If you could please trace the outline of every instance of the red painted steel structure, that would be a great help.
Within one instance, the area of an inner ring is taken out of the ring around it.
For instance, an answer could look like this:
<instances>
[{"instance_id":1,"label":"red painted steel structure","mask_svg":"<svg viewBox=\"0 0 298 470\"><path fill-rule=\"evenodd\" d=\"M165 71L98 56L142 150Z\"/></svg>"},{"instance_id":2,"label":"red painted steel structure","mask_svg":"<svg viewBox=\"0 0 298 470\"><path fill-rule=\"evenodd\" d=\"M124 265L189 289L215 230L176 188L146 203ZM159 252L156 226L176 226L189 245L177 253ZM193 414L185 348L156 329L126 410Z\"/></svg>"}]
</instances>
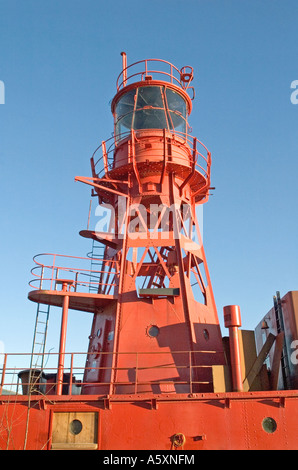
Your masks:
<instances>
[{"instance_id":1,"label":"red painted steel structure","mask_svg":"<svg viewBox=\"0 0 298 470\"><path fill-rule=\"evenodd\" d=\"M9 355L4 355L1 383L1 409L0 448L33 449L157 449L162 450L231 449L298 449L296 436L298 395L296 383L297 370L289 365L290 350L285 348L285 339L297 340L296 309L292 306L285 314L280 299L275 302L276 321L269 334L262 340L264 329L256 330L257 347L254 340L254 332L241 331L240 307L233 305L224 308L225 325L229 330L229 341L222 337L206 259L196 215L196 206L207 202L210 189L211 153L197 138L190 136L188 121L194 96L192 67L179 69L165 61L150 59L127 66L126 54L122 53L123 69L117 80L117 91L111 106L114 119L114 136L100 145L91 158L92 177L76 177L76 180L91 186L92 194L110 215L108 232L100 228L81 231L81 235L103 245L104 253L96 270L85 265L93 259L47 254L36 256L29 299L36 303L62 307L60 344L56 367L20 371L22 394L18 383L14 395L3 394L15 369L9 366ZM65 352L68 316L71 309L86 311L94 316L84 365L80 362L82 355ZM267 355L272 356L268 372ZM278 383L282 374L283 384Z\"/></svg>"},{"instance_id":2,"label":"red painted steel structure","mask_svg":"<svg viewBox=\"0 0 298 470\"><path fill-rule=\"evenodd\" d=\"M229 328L230 340L230 346L231 368L232 376L233 390L238 392L243 390L243 376L241 368L241 358L238 327L242 326L241 325L241 321L240 310L239 306L233 305L224 307L224 312L225 326Z\"/></svg>"}]
</instances>

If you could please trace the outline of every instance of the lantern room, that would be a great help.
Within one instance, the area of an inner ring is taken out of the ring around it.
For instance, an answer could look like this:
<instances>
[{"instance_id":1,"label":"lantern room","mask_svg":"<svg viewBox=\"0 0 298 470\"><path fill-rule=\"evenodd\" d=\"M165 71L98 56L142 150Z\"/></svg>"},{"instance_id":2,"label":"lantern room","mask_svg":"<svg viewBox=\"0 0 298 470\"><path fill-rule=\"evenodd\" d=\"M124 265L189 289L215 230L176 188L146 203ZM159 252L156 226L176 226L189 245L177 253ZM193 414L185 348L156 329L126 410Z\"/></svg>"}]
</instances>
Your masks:
<instances>
[{"instance_id":1,"label":"lantern room","mask_svg":"<svg viewBox=\"0 0 298 470\"><path fill-rule=\"evenodd\" d=\"M123 70L117 81L117 93L112 102L112 111L114 118L114 132L116 143L123 138L124 135L132 130L159 129L164 129L171 132L177 132L185 135L188 131L188 116L191 111L191 99L186 90L189 88L193 90L189 85L193 77L192 67L183 67L180 71L168 62L155 59L151 59L133 64L127 67L126 62L126 56L123 52ZM130 79L134 79L133 83L129 83ZM157 62L157 70L154 68Z\"/></svg>"},{"instance_id":2,"label":"lantern room","mask_svg":"<svg viewBox=\"0 0 298 470\"><path fill-rule=\"evenodd\" d=\"M136 130L145 129L160 129L175 130L179 132L186 133L187 129L187 104L183 96L166 86L149 85L138 87L130 90L120 97L115 107L114 117L115 121L115 135L117 136L132 129Z\"/></svg>"}]
</instances>

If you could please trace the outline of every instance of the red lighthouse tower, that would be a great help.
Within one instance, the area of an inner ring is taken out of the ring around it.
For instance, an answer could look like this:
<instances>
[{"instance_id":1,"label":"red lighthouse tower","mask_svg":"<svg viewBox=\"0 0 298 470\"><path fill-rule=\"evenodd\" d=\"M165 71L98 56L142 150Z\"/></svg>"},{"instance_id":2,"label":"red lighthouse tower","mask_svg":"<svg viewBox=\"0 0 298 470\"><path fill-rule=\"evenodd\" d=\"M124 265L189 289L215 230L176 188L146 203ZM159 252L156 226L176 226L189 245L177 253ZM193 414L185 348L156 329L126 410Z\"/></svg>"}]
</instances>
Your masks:
<instances>
[{"instance_id":1,"label":"red lighthouse tower","mask_svg":"<svg viewBox=\"0 0 298 470\"><path fill-rule=\"evenodd\" d=\"M89 355L85 379L85 393L98 393L105 388L108 393L126 394L133 390L139 393L189 393L197 391L213 391L211 366L224 364L222 341L207 265L196 216L196 205L207 201L210 185L211 155L204 145L189 134L188 118L191 112L193 90L190 86L194 73L189 66L179 70L167 62L156 60L146 60L127 67L125 54L123 53L123 70L117 81L117 92L112 102L115 132L111 143L103 141L101 158L92 157L92 178L75 178L93 186L100 204L110 209L111 215L109 234L98 231L84 231L80 234L106 244L104 269L98 292L104 295L112 282L117 300L108 300L94 315L89 351L95 353Z\"/></svg>"}]
</instances>

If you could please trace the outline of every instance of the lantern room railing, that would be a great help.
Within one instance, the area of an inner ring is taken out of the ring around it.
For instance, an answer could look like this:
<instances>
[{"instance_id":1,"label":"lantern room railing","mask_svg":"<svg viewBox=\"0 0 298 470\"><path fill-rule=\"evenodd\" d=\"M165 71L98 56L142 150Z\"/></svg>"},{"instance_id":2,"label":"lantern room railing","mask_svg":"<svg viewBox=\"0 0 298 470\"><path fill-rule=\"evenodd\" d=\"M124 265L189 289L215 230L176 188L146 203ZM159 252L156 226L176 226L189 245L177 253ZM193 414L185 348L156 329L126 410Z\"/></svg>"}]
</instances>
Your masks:
<instances>
[{"instance_id":1,"label":"lantern room railing","mask_svg":"<svg viewBox=\"0 0 298 470\"><path fill-rule=\"evenodd\" d=\"M163 131L165 134L165 138L169 132L174 143L176 138L177 145L187 147L189 154L189 160L187 163L190 168L195 164L195 170L202 174L202 175L206 180L210 177L211 158L211 154L205 145L196 138L176 131ZM131 139L132 132L134 132L136 140L138 137L138 131L129 131L120 135L109 138L96 148L91 158L91 164L94 177L96 174L100 179L106 173L114 168L114 153L117 148L123 141ZM150 133L150 130L142 130L142 135L146 132ZM181 160L181 164L186 165L185 159Z\"/></svg>"},{"instance_id":2,"label":"lantern room railing","mask_svg":"<svg viewBox=\"0 0 298 470\"><path fill-rule=\"evenodd\" d=\"M193 78L193 68L189 66L183 66L180 70L174 65L167 61L159 59L146 59L134 63L128 66L124 65L122 72L119 75L116 82L117 92L119 91L127 85L134 82L147 80L149 76L152 80L160 80L165 81L180 87L184 90L190 89L189 84Z\"/></svg>"}]
</instances>

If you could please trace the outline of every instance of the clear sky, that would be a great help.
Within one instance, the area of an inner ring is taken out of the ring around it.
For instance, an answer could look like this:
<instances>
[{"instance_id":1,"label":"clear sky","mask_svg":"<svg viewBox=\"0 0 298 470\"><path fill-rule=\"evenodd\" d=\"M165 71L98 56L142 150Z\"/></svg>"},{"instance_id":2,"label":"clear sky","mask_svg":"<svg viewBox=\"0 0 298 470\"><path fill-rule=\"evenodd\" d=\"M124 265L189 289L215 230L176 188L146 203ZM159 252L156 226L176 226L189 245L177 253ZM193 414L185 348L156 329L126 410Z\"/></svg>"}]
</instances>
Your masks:
<instances>
[{"instance_id":1,"label":"clear sky","mask_svg":"<svg viewBox=\"0 0 298 470\"><path fill-rule=\"evenodd\" d=\"M298 106L291 102L291 83L298 78L298 0L114 0L109 2L100 0L0 0L0 83L5 84L5 104L0 104L1 263L0 336L6 352L31 352L36 305L27 300L33 255L48 252L85 256L92 246L78 235L80 230L86 228L91 190L83 184L74 182L75 175L90 176L90 155L101 142L110 137L113 127L110 102L116 92L115 81L122 68L121 50L127 53L129 63L148 58L164 59L179 67L193 65L196 96L190 121L194 133L212 152L212 184L216 189L204 208L204 243L220 320L224 305L237 304L241 307L243 328L252 330L272 305L272 297L278 289L283 296L288 290L298 290L298 224L297 211L298 189ZM85 350L90 326L90 315L71 312L69 319L68 349ZM58 350L58 337L49 335L47 349ZM60 312L55 312L50 319L51 325L60 323ZM70 344L71 334L76 342Z\"/></svg>"}]
</instances>

